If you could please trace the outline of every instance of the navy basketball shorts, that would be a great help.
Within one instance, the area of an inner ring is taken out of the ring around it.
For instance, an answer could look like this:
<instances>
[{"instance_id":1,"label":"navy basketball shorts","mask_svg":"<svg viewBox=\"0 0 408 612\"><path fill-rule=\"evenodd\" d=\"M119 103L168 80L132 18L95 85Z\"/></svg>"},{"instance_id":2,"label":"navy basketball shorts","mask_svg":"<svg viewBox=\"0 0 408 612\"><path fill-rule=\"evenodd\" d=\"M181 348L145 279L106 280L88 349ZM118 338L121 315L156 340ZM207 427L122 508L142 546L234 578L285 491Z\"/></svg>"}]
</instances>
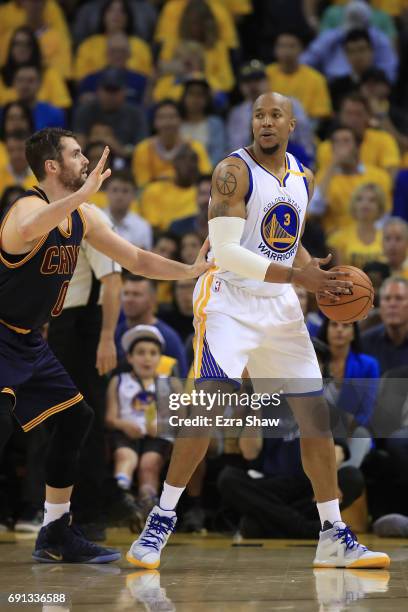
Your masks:
<instances>
[{"instance_id":1,"label":"navy basketball shorts","mask_svg":"<svg viewBox=\"0 0 408 612\"><path fill-rule=\"evenodd\" d=\"M14 404L13 413L24 431L29 431L54 414L66 409L81 401L83 397L53 353L39 331L32 331L26 334L16 332L0 323L0 393L10 394Z\"/></svg>"}]
</instances>

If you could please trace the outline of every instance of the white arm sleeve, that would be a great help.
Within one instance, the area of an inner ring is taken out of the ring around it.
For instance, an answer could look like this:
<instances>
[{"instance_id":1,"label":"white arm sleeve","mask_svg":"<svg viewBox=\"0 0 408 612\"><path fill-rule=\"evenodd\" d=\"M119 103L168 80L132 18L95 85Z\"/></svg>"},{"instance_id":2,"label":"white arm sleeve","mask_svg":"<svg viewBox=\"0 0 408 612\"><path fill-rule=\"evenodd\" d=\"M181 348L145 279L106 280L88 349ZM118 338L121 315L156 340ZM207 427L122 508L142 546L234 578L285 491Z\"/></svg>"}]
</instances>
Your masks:
<instances>
[{"instance_id":1,"label":"white arm sleeve","mask_svg":"<svg viewBox=\"0 0 408 612\"><path fill-rule=\"evenodd\" d=\"M245 223L245 219L237 217L217 217L209 221L209 236L211 246L214 252L215 260L215 264L221 268L247 278L261 281L265 280L266 272L269 266L269 261L261 256L250 251L239 244L243 234Z\"/></svg>"}]
</instances>

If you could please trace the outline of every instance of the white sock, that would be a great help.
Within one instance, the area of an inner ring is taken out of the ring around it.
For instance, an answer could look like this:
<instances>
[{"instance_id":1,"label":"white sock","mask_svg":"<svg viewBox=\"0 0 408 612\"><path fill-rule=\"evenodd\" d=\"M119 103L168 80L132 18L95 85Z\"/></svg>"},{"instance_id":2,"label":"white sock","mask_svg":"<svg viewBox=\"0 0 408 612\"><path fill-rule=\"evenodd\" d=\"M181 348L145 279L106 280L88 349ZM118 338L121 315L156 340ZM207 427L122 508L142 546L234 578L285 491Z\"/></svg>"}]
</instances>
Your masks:
<instances>
[{"instance_id":1,"label":"white sock","mask_svg":"<svg viewBox=\"0 0 408 612\"><path fill-rule=\"evenodd\" d=\"M62 517L66 513L70 512L70 502L59 504L53 504L46 501L44 505L44 514L43 527L54 521Z\"/></svg>"},{"instance_id":2,"label":"white sock","mask_svg":"<svg viewBox=\"0 0 408 612\"><path fill-rule=\"evenodd\" d=\"M131 479L124 473L116 473L115 478L119 487L125 490L129 490L131 487Z\"/></svg>"},{"instance_id":3,"label":"white sock","mask_svg":"<svg viewBox=\"0 0 408 612\"><path fill-rule=\"evenodd\" d=\"M329 521L332 525L336 521L342 521L339 506L339 499L335 499L329 501L316 504L319 514L322 527L324 526L325 521Z\"/></svg>"},{"instance_id":4,"label":"white sock","mask_svg":"<svg viewBox=\"0 0 408 612\"><path fill-rule=\"evenodd\" d=\"M163 485L163 490L160 498L159 505L161 509L166 510L174 510L182 494L186 487L176 487L168 485L165 481Z\"/></svg>"}]
</instances>

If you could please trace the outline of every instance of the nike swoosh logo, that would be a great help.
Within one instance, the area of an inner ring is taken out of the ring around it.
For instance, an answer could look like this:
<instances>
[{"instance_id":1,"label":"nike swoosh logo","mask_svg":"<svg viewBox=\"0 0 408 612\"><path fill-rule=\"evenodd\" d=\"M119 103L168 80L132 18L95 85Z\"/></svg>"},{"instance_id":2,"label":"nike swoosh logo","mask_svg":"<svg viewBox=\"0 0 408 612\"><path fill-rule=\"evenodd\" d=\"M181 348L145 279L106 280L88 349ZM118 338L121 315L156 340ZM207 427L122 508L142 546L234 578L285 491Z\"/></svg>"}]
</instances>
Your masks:
<instances>
[{"instance_id":1,"label":"nike swoosh logo","mask_svg":"<svg viewBox=\"0 0 408 612\"><path fill-rule=\"evenodd\" d=\"M43 551L51 558L57 561L61 561L63 560L63 556L60 554L55 554L47 550Z\"/></svg>"}]
</instances>

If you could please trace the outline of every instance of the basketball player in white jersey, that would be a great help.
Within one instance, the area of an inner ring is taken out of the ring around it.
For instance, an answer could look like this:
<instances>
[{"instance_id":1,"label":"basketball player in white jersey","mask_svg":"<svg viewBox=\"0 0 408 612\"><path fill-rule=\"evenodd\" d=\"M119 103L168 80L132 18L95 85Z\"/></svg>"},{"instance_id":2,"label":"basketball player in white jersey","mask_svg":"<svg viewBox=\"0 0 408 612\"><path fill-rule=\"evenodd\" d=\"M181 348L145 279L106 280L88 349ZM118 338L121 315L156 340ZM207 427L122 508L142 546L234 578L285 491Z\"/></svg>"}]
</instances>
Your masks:
<instances>
[{"instance_id":1,"label":"basketball player in white jersey","mask_svg":"<svg viewBox=\"0 0 408 612\"><path fill-rule=\"evenodd\" d=\"M314 563L315 567L385 568L391 562L387 554L368 551L341 520L339 507L335 450L329 426L328 408L321 394L322 382L320 370L293 285L303 286L310 292L331 294L348 292L352 285L347 276L323 271L318 265L330 262L330 256L320 261L312 258L301 243L307 206L313 192L313 174L286 151L289 135L296 128L290 100L280 94L266 93L254 102L252 123L254 142L248 148L238 150L219 163L214 172L209 210L209 235L215 266L197 281L194 298L195 330L195 372L196 386L208 392L231 389L231 384L239 380L246 366L256 391L265 391L266 380L272 393L274 379L280 387L284 378L287 398L300 429L303 468L312 483L322 527ZM127 560L138 567L153 568L159 567L161 551L176 523L175 507L191 476L207 451L210 437L179 437L176 441L159 505L151 511L144 530L127 554Z\"/></svg>"}]
</instances>

